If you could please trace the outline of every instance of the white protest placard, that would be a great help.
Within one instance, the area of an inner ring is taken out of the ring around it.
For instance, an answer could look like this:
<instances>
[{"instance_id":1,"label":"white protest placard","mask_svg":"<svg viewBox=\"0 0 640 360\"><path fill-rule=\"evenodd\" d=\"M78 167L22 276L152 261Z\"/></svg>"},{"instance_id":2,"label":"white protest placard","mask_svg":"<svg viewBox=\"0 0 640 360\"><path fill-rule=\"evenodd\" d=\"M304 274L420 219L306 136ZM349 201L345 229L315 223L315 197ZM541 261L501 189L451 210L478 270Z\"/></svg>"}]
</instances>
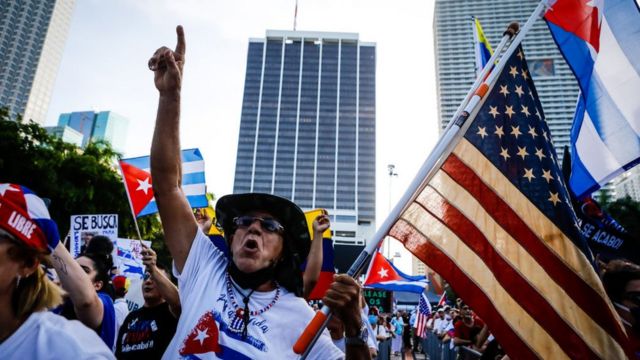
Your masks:
<instances>
[{"instance_id":1,"label":"white protest placard","mask_svg":"<svg viewBox=\"0 0 640 360\"><path fill-rule=\"evenodd\" d=\"M142 261L142 244L147 247L151 247L151 241L143 241L131 239L118 238L116 245L117 254L116 263L120 274L126 276L130 281L130 287L125 297L130 311L140 308L144 305L144 299L142 293L143 278L145 267Z\"/></svg>"},{"instance_id":2,"label":"white protest placard","mask_svg":"<svg viewBox=\"0 0 640 360\"><path fill-rule=\"evenodd\" d=\"M75 259L85 248L94 236L101 235L105 236L111 239L115 248L118 231L118 214L93 214L89 215L71 215L70 238L70 252Z\"/></svg>"}]
</instances>

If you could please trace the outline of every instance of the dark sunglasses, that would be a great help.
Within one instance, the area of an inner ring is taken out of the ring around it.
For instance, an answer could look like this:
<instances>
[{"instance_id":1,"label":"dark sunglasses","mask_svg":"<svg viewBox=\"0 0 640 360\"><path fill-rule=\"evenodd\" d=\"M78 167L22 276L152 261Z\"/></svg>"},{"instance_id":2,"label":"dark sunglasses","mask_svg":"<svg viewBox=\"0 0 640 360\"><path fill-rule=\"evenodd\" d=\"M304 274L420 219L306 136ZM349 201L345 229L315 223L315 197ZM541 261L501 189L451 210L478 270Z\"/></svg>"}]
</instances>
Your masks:
<instances>
[{"instance_id":1,"label":"dark sunglasses","mask_svg":"<svg viewBox=\"0 0 640 360\"><path fill-rule=\"evenodd\" d=\"M145 281L149 279L151 276L149 272L145 272L143 276L143 280Z\"/></svg>"},{"instance_id":2,"label":"dark sunglasses","mask_svg":"<svg viewBox=\"0 0 640 360\"><path fill-rule=\"evenodd\" d=\"M281 233L284 231L284 227L280 223L274 219L270 218L263 218L251 216L240 216L234 218L233 222L237 227L242 228L246 228L250 226L256 221L259 221L263 229L269 232L276 233Z\"/></svg>"}]
</instances>

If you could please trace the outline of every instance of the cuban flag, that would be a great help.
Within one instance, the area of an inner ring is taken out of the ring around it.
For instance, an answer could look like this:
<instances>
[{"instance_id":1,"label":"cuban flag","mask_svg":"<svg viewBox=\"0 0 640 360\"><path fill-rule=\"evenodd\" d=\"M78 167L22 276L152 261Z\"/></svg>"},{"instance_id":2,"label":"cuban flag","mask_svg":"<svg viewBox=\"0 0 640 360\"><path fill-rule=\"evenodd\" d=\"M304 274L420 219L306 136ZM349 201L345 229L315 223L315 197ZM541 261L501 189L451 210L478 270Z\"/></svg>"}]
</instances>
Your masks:
<instances>
[{"instance_id":1,"label":"cuban flag","mask_svg":"<svg viewBox=\"0 0 640 360\"><path fill-rule=\"evenodd\" d=\"M428 283L428 281L425 276L410 276L403 273L399 270L387 259L380 253L380 252L376 252L372 260L365 280L363 285L366 287L375 288L393 291L419 293L423 293Z\"/></svg>"},{"instance_id":2,"label":"cuban flag","mask_svg":"<svg viewBox=\"0 0 640 360\"><path fill-rule=\"evenodd\" d=\"M548 26L558 46L575 75L581 90L571 131L572 169L569 184L578 199L588 195L618 175L636 165L640 158L640 102L636 93L640 87L640 12L634 0L557 0L545 14Z\"/></svg>"},{"instance_id":3,"label":"cuban flag","mask_svg":"<svg viewBox=\"0 0 640 360\"><path fill-rule=\"evenodd\" d=\"M120 165L127 193L133 214L137 217L158 213L157 206L153 194L152 181L150 171L150 157L147 156L133 158L121 159ZM199 149L192 149L182 150L182 188L186 196L189 203L192 208L202 208L208 206L208 201L206 195L206 188L204 164L204 160Z\"/></svg>"}]
</instances>

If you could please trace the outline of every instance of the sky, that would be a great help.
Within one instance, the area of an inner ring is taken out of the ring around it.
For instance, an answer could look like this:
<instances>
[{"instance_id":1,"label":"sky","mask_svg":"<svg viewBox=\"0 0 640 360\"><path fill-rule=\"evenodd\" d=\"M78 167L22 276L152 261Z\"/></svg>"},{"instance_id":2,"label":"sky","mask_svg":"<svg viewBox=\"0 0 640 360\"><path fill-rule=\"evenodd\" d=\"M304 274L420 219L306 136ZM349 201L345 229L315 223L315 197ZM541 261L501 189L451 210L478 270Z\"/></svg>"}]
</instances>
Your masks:
<instances>
[{"instance_id":1,"label":"sky","mask_svg":"<svg viewBox=\"0 0 640 360\"><path fill-rule=\"evenodd\" d=\"M181 148L199 147L205 159L208 190L218 197L232 192L248 43L249 38L264 38L266 30L293 30L295 0L109 0L76 0L76 5L45 125L56 125L60 113L79 111L113 111L128 118L129 124L124 157L149 155L158 99L147 60L159 46L176 47L175 26L184 25L186 41L186 59L182 93ZM438 132L433 33L433 1L329 0L298 0L297 30L348 32L359 32L360 40L377 43L376 134L376 215L378 225L382 223L390 209L402 195L437 141ZM390 253L401 252L401 258L396 261L402 271L411 271L410 255L396 242ZM394 164L398 176L389 177L387 164Z\"/></svg>"}]
</instances>

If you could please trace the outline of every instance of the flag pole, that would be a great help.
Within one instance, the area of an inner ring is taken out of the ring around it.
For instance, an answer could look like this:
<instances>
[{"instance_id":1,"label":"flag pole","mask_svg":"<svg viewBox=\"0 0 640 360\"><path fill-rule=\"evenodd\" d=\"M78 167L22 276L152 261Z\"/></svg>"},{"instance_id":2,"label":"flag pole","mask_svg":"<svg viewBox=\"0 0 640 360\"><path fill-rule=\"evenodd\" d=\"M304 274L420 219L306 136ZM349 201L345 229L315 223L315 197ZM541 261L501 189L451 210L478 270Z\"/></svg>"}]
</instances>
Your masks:
<instances>
[{"instance_id":1,"label":"flag pole","mask_svg":"<svg viewBox=\"0 0 640 360\"><path fill-rule=\"evenodd\" d=\"M493 65L507 42L517 31L517 25L510 24L497 48L487 63L493 66L485 66L473 85L479 84L476 89L472 88L464 99L469 103L463 102L458 109L438 142L421 167L418 173L399 201L356 259L346 274L352 277L358 276L381 240L385 237L399 216L415 198L433 176L443 158L450 153L460 136L459 131L481 101L489 89L491 84L496 80L508 60L537 19L543 15L547 5L547 0L541 0L525 24L507 48L497 65ZM307 326L294 345L293 349L295 353L302 354L301 359L305 359L311 349L330 320L331 311L325 304Z\"/></svg>"},{"instance_id":2,"label":"flag pole","mask_svg":"<svg viewBox=\"0 0 640 360\"><path fill-rule=\"evenodd\" d=\"M131 213L133 217L134 223L137 233L139 241L142 242L142 238L141 235L135 214L131 201L131 197L129 193L128 186L127 188L124 172L120 162L118 162L118 165L120 169L122 177L123 185L124 185L128 200L130 207Z\"/></svg>"}]
</instances>

